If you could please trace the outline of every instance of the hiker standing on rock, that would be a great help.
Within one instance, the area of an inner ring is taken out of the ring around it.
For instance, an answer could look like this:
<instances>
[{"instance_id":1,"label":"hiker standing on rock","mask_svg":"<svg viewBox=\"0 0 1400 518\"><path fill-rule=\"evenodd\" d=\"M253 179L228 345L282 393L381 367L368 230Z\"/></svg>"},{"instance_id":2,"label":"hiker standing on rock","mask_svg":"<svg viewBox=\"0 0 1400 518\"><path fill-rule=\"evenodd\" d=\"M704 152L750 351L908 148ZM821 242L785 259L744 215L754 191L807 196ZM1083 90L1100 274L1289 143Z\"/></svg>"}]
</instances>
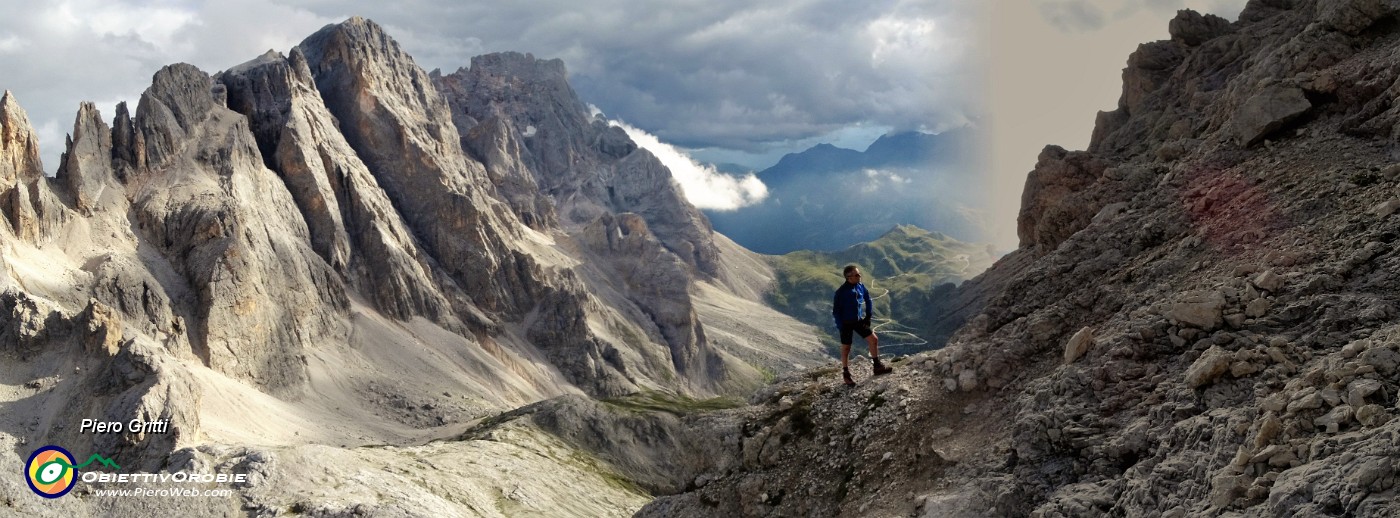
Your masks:
<instances>
[{"instance_id":1,"label":"hiker standing on rock","mask_svg":"<svg viewBox=\"0 0 1400 518\"><path fill-rule=\"evenodd\" d=\"M858 334L866 340L873 363L873 375L889 374L893 369L882 364L878 350L878 338L871 328L872 304L868 291L861 281L861 273L857 265L848 265L844 269L845 282L835 292L833 303L833 320L840 333L843 374L844 383L848 386L855 385L849 370L849 356L854 334Z\"/></svg>"}]
</instances>

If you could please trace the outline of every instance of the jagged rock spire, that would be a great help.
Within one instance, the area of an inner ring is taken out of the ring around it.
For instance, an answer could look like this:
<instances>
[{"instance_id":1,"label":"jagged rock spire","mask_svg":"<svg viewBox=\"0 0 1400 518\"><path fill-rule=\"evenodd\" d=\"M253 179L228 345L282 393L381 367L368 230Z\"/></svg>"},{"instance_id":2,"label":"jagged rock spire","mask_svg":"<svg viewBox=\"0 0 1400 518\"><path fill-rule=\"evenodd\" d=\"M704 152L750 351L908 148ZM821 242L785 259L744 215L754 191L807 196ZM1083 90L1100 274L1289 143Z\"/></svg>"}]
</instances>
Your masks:
<instances>
[{"instance_id":1,"label":"jagged rock spire","mask_svg":"<svg viewBox=\"0 0 1400 518\"><path fill-rule=\"evenodd\" d=\"M56 178L73 198L75 208L80 212L89 213L97 206L98 198L106 186L112 183L112 132L105 123L95 105L90 102L83 102L78 110L72 134L67 142L67 149L63 155Z\"/></svg>"},{"instance_id":2,"label":"jagged rock spire","mask_svg":"<svg viewBox=\"0 0 1400 518\"><path fill-rule=\"evenodd\" d=\"M30 181L44 176L39 154L39 142L25 112L20 106L12 93L7 90L0 98L0 189L7 189L22 181Z\"/></svg>"}]
</instances>

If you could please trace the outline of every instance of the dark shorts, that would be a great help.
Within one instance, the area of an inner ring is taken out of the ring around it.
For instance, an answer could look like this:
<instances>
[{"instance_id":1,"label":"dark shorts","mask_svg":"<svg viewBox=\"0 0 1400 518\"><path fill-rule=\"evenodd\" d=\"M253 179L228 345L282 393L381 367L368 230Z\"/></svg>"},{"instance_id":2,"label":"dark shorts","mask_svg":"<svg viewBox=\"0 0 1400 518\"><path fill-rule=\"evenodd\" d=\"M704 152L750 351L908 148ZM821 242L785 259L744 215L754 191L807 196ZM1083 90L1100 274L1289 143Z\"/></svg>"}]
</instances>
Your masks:
<instances>
[{"instance_id":1,"label":"dark shorts","mask_svg":"<svg viewBox=\"0 0 1400 518\"><path fill-rule=\"evenodd\" d=\"M864 321L856 321L852 322L847 322L843 323L840 329L841 345L848 345L852 344L853 338L853 332L864 338L868 337L873 333L868 322Z\"/></svg>"}]
</instances>

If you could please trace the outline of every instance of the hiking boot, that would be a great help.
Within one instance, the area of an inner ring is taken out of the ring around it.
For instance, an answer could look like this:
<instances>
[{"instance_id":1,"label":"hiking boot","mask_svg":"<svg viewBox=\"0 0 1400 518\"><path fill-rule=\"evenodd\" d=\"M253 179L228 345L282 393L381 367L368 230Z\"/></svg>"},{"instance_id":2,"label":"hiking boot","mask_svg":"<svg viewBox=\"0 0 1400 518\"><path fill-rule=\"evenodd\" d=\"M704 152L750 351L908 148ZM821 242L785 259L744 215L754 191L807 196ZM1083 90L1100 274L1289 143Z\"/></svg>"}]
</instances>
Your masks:
<instances>
[{"instance_id":1,"label":"hiking boot","mask_svg":"<svg viewBox=\"0 0 1400 518\"><path fill-rule=\"evenodd\" d=\"M854 386L855 384L850 372L848 369L843 369L843 381L846 386Z\"/></svg>"},{"instance_id":2,"label":"hiking boot","mask_svg":"<svg viewBox=\"0 0 1400 518\"><path fill-rule=\"evenodd\" d=\"M875 360L873 366L873 375L882 375L891 373L893 369L891 367L885 366L881 361Z\"/></svg>"}]
</instances>

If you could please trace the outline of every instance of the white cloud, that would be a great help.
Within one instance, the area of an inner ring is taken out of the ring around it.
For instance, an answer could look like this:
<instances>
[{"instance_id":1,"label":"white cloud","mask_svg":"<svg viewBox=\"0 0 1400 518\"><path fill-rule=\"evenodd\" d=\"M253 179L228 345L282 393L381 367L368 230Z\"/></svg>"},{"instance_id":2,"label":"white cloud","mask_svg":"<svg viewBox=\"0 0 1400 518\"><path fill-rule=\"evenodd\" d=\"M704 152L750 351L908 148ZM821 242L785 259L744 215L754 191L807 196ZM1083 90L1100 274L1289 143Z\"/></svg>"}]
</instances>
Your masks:
<instances>
[{"instance_id":1,"label":"white cloud","mask_svg":"<svg viewBox=\"0 0 1400 518\"><path fill-rule=\"evenodd\" d=\"M892 171L869 169L864 169L863 173L867 180L861 184L862 191L868 194L876 192L888 187L898 188L912 183L912 179L904 177Z\"/></svg>"},{"instance_id":2,"label":"white cloud","mask_svg":"<svg viewBox=\"0 0 1400 518\"><path fill-rule=\"evenodd\" d=\"M8 53L21 51L28 46L28 42L16 35L12 34L4 34L0 36L0 53Z\"/></svg>"},{"instance_id":3,"label":"white cloud","mask_svg":"<svg viewBox=\"0 0 1400 518\"><path fill-rule=\"evenodd\" d=\"M620 121L610 120L609 124L622 128L637 145L655 155L671 172L689 202L700 209L721 210L733 210L757 203L767 197L768 191L766 185L753 174L737 177L719 172L711 166L699 164L684 152L672 145L662 142L655 136ZM599 114L594 107L595 115Z\"/></svg>"},{"instance_id":4,"label":"white cloud","mask_svg":"<svg viewBox=\"0 0 1400 518\"><path fill-rule=\"evenodd\" d=\"M191 25L203 25L198 13L190 8L182 8L155 6L135 6L105 1L96 2L73 1L51 5L53 17L70 26L84 28L92 33L103 36L132 37L146 41L161 49L174 50L178 34Z\"/></svg>"},{"instance_id":5,"label":"white cloud","mask_svg":"<svg viewBox=\"0 0 1400 518\"><path fill-rule=\"evenodd\" d=\"M930 18L915 18L909 19L891 16L886 16L868 23L867 30L874 44L870 54L872 62L877 66L889 62L912 63L922 59L931 59L936 51L942 50L946 45L937 29L937 21Z\"/></svg>"}]
</instances>

